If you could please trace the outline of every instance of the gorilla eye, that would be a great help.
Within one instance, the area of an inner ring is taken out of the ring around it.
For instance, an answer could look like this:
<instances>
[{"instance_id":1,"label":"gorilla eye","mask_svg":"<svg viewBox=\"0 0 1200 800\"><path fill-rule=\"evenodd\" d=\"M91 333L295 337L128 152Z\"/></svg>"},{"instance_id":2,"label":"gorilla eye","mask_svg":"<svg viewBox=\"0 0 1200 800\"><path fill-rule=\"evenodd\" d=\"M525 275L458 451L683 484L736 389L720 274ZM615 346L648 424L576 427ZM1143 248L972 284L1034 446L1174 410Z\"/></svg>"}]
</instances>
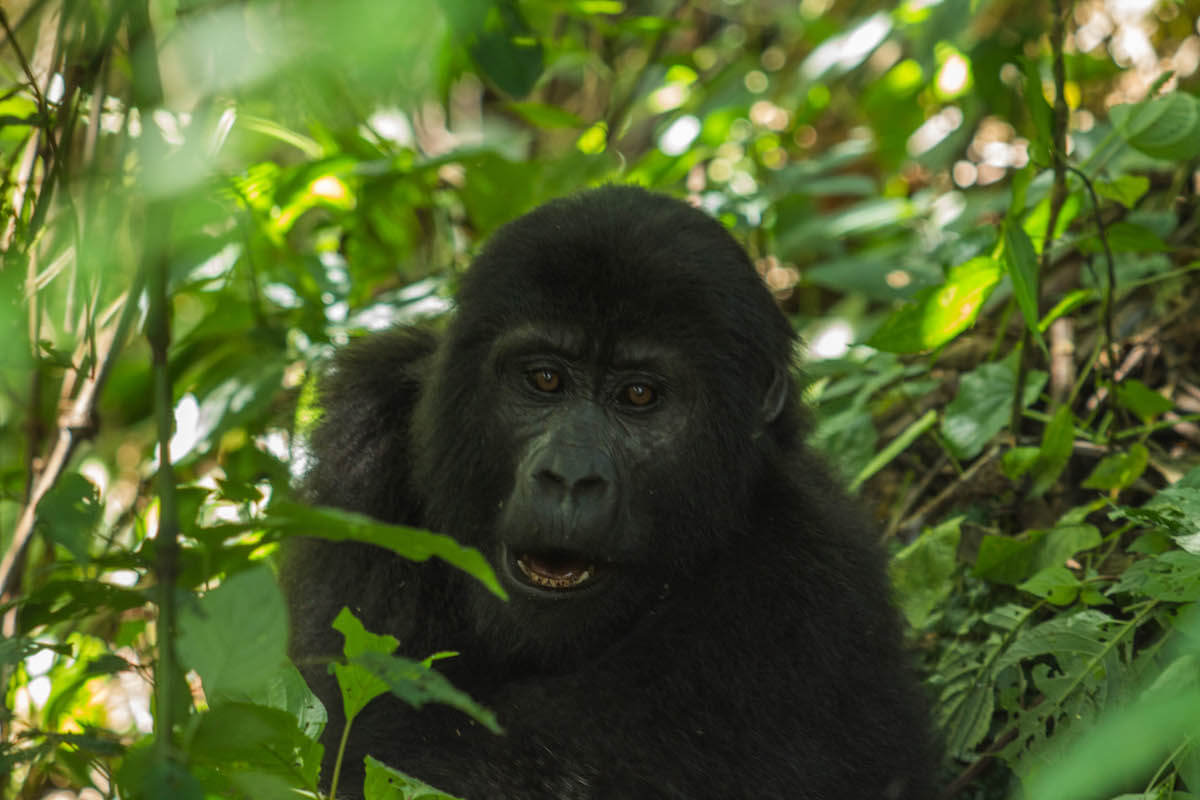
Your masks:
<instances>
[{"instance_id":1,"label":"gorilla eye","mask_svg":"<svg viewBox=\"0 0 1200 800\"><path fill-rule=\"evenodd\" d=\"M653 387L646 384L635 383L627 386L623 389L621 397L625 403L632 406L642 408L652 405L657 400L657 394Z\"/></svg>"},{"instance_id":2,"label":"gorilla eye","mask_svg":"<svg viewBox=\"0 0 1200 800\"><path fill-rule=\"evenodd\" d=\"M540 368L531 371L529 374L529 379L532 386L540 392L552 393L560 390L562 383L561 375L558 371L548 368Z\"/></svg>"}]
</instances>

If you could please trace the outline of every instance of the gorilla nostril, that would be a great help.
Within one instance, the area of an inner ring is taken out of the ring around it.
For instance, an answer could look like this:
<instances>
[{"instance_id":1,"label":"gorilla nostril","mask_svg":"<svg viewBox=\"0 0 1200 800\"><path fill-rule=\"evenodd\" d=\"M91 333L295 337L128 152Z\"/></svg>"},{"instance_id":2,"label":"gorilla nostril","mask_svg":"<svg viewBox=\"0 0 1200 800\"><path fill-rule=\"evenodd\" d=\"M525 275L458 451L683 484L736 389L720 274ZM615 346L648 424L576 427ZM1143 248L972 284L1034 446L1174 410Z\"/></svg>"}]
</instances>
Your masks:
<instances>
[{"instance_id":1,"label":"gorilla nostril","mask_svg":"<svg viewBox=\"0 0 1200 800\"><path fill-rule=\"evenodd\" d=\"M572 488L572 495L578 499L602 497L605 494L609 483L603 478L597 475L585 477L577 481Z\"/></svg>"}]
</instances>

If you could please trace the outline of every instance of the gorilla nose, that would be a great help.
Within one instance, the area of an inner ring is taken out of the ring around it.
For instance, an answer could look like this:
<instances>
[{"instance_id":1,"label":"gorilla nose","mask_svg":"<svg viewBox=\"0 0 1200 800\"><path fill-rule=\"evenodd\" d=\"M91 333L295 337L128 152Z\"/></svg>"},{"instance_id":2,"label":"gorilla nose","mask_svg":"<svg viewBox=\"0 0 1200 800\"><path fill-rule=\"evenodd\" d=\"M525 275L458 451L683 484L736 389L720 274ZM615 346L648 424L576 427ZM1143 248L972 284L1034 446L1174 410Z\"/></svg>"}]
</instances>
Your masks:
<instances>
[{"instance_id":1,"label":"gorilla nose","mask_svg":"<svg viewBox=\"0 0 1200 800\"><path fill-rule=\"evenodd\" d=\"M573 531L586 535L598 533L608 527L615 504L615 485L609 460L602 454L588 449L568 447L555 450L534 467L531 476L536 514L553 529Z\"/></svg>"}]
</instances>

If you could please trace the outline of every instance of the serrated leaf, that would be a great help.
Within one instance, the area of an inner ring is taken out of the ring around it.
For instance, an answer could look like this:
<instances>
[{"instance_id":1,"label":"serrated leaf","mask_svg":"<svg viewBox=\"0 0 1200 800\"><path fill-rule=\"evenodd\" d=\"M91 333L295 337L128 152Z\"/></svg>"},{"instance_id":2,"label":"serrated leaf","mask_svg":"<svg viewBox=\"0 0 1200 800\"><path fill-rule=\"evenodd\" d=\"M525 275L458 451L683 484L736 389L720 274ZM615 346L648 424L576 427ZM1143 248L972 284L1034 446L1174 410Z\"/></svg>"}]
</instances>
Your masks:
<instances>
[{"instance_id":1,"label":"serrated leaf","mask_svg":"<svg viewBox=\"0 0 1200 800\"><path fill-rule=\"evenodd\" d=\"M1015 372L1011 363L1006 361L985 364L962 376L955 398L947 405L940 429L955 456L964 460L974 458L1009 423L1012 399L1015 392ZM1028 407L1037 397L1048 378L1044 372L1031 371L1026 378L1022 407Z\"/></svg>"},{"instance_id":2,"label":"serrated leaf","mask_svg":"<svg viewBox=\"0 0 1200 800\"><path fill-rule=\"evenodd\" d=\"M928 529L895 556L890 563L890 570L897 603L912 628L918 629L924 626L933 610L949 595L953 588L950 578L957 568L957 552L959 544L961 518L956 517L932 529Z\"/></svg>"},{"instance_id":3,"label":"serrated leaf","mask_svg":"<svg viewBox=\"0 0 1200 800\"><path fill-rule=\"evenodd\" d=\"M270 569L260 566L235 575L201 597L181 604L177 645L180 660L198 673L210 702L218 700L221 696L252 692L262 687L268 679L286 664L287 614L283 595Z\"/></svg>"},{"instance_id":4,"label":"serrated leaf","mask_svg":"<svg viewBox=\"0 0 1200 800\"><path fill-rule=\"evenodd\" d=\"M399 643L395 637L370 633L348 608L343 607L331 626L345 637L343 651L349 663L334 663L331 668L337 680L342 697L347 725L351 722L371 700L388 691L388 684L361 665L352 662L369 651L388 655L396 650Z\"/></svg>"},{"instance_id":5,"label":"serrated leaf","mask_svg":"<svg viewBox=\"0 0 1200 800\"><path fill-rule=\"evenodd\" d=\"M893 313L870 338L868 345L888 352L911 353L933 349L949 341L973 324L983 304L1000 278L1001 271L998 262L988 257L977 257L953 268L942 285L925 289L917 293L912 302Z\"/></svg>"},{"instance_id":6,"label":"serrated leaf","mask_svg":"<svg viewBox=\"0 0 1200 800\"><path fill-rule=\"evenodd\" d=\"M365 759L365 767L364 796L365 800L458 800L453 796L445 793L401 771L380 762L368 755Z\"/></svg>"}]
</instances>

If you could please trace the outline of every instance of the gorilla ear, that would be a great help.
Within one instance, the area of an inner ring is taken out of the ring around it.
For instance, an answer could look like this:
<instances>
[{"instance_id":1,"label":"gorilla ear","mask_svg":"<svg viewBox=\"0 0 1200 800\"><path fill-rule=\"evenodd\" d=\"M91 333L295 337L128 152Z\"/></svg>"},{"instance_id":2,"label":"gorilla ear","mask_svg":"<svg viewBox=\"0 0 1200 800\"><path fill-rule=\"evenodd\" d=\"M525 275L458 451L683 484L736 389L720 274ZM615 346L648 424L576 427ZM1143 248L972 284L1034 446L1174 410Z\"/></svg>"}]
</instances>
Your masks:
<instances>
[{"instance_id":1,"label":"gorilla ear","mask_svg":"<svg viewBox=\"0 0 1200 800\"><path fill-rule=\"evenodd\" d=\"M791 383L790 377L786 369L776 369L770 385L764 395L762 406L762 425L769 425L775 421L783 411L790 395Z\"/></svg>"}]
</instances>

